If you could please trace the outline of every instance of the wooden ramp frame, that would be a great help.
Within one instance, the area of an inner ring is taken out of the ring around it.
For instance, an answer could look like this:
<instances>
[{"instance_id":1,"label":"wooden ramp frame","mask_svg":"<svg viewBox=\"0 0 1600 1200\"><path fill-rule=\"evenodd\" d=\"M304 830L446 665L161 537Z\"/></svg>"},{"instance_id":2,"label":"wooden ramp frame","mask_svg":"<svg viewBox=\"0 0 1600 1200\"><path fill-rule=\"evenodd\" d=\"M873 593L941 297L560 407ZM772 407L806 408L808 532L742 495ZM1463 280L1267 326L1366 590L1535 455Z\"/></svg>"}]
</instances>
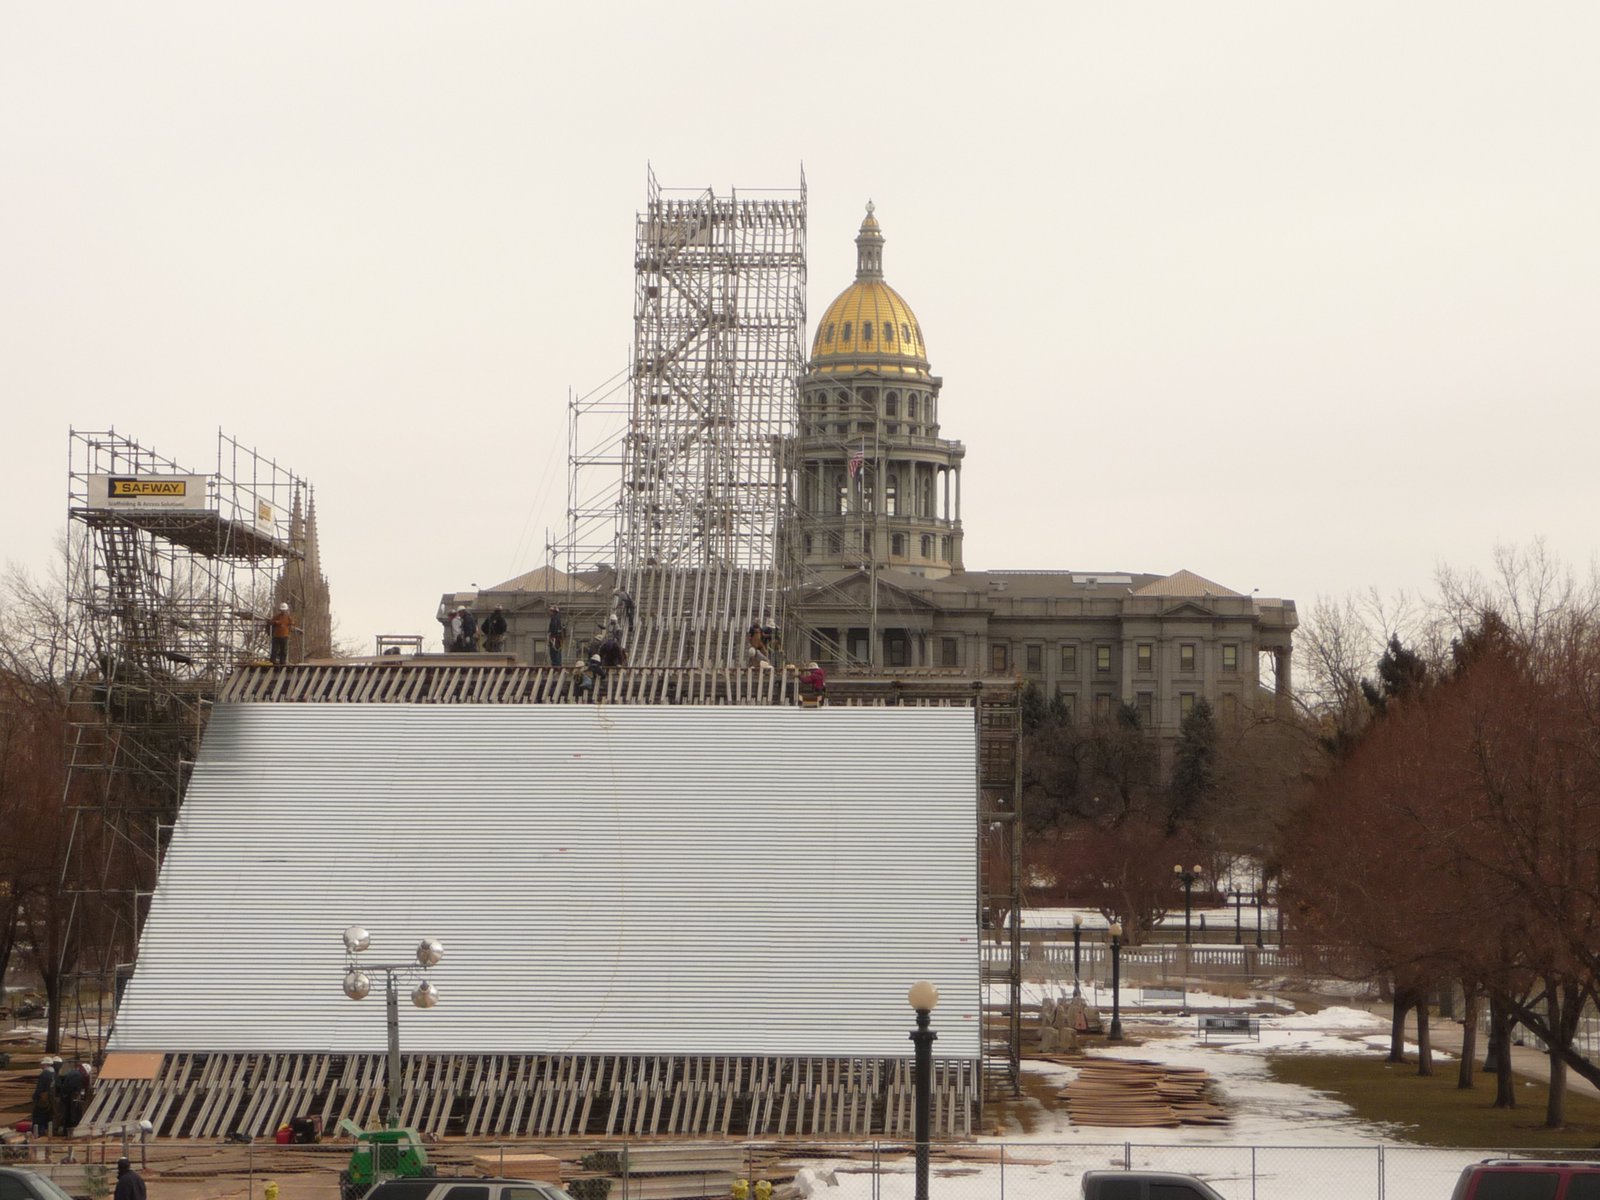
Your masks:
<instances>
[{"instance_id":1,"label":"wooden ramp frame","mask_svg":"<svg viewBox=\"0 0 1600 1200\"><path fill-rule=\"evenodd\" d=\"M602 1135L739 1136L912 1136L912 1060L860 1058L745 1058L718 1056L435 1054L402 1055L400 1123L428 1133L482 1137ZM151 1121L156 1135L205 1138L269 1136L293 1116L316 1115L329 1130L345 1117L364 1127L377 1125L386 1099L385 1054L343 1055L296 1053L167 1054L152 1078L104 1080L96 1089L83 1127L104 1130L142 1119ZM932 1126L938 1136L970 1136L980 1095L980 1069L977 1061L947 1060L934 1062Z\"/></svg>"}]
</instances>

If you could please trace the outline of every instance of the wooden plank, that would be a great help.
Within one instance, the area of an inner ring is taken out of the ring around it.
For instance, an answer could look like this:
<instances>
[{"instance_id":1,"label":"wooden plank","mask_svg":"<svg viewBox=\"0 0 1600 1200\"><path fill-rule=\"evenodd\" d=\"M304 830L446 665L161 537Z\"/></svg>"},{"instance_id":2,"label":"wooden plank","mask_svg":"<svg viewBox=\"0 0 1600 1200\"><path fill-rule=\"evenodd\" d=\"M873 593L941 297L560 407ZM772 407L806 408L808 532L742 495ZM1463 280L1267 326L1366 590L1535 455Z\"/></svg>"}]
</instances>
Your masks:
<instances>
[{"instance_id":1,"label":"wooden plank","mask_svg":"<svg viewBox=\"0 0 1600 1200\"><path fill-rule=\"evenodd\" d=\"M603 1057L593 1060L586 1060L582 1106L575 1131L579 1133L586 1133L595 1095L605 1077ZM591 1077L587 1063L593 1061L594 1071Z\"/></svg>"},{"instance_id":2,"label":"wooden plank","mask_svg":"<svg viewBox=\"0 0 1600 1200\"><path fill-rule=\"evenodd\" d=\"M97 1082L102 1083L119 1080L153 1081L158 1077L167 1057L164 1053L140 1053L122 1051L108 1053L96 1077Z\"/></svg>"}]
</instances>

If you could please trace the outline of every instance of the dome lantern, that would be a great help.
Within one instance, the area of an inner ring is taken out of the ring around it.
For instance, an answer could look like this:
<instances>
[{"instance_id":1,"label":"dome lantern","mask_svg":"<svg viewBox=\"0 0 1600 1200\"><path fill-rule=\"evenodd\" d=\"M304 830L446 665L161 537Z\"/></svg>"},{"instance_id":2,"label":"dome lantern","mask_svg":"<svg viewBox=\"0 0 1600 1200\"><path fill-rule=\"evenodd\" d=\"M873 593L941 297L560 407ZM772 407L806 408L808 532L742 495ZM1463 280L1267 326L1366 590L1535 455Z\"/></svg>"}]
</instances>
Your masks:
<instances>
[{"instance_id":1,"label":"dome lantern","mask_svg":"<svg viewBox=\"0 0 1600 1200\"><path fill-rule=\"evenodd\" d=\"M877 281L883 279L882 256L884 240L879 224L874 215L875 206L870 199L866 206L866 215L861 225L856 241L858 256L857 281Z\"/></svg>"}]
</instances>

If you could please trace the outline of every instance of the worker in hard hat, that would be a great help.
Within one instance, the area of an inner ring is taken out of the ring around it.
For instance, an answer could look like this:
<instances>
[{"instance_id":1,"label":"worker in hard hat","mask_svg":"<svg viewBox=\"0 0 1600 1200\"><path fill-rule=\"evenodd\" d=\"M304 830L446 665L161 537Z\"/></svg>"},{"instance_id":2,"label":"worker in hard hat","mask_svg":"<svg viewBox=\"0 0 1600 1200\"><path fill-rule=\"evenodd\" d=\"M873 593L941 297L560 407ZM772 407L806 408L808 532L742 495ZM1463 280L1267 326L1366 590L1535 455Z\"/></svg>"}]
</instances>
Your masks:
<instances>
[{"instance_id":1,"label":"worker in hard hat","mask_svg":"<svg viewBox=\"0 0 1600 1200\"><path fill-rule=\"evenodd\" d=\"M279 604L277 612L268 620L271 637L271 663L276 666L285 666L287 662L289 638L297 629L288 602Z\"/></svg>"},{"instance_id":2,"label":"worker in hard hat","mask_svg":"<svg viewBox=\"0 0 1600 1200\"><path fill-rule=\"evenodd\" d=\"M552 604L549 608L549 617L547 637L547 646L550 666L558 668L562 666L562 656L565 637L565 625L560 607Z\"/></svg>"}]
</instances>

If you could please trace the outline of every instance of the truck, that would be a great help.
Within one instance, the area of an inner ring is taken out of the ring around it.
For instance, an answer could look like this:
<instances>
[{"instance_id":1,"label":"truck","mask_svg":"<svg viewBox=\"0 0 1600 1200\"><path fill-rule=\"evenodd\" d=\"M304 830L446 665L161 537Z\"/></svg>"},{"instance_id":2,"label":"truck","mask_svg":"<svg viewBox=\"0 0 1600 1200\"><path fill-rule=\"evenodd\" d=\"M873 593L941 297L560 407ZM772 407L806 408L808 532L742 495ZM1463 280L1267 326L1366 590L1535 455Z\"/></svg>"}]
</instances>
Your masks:
<instances>
[{"instance_id":1,"label":"truck","mask_svg":"<svg viewBox=\"0 0 1600 1200\"><path fill-rule=\"evenodd\" d=\"M1220 1194L1201 1179L1187 1174L1136 1170L1087 1171L1082 1177L1082 1200L1225 1200Z\"/></svg>"}]
</instances>

